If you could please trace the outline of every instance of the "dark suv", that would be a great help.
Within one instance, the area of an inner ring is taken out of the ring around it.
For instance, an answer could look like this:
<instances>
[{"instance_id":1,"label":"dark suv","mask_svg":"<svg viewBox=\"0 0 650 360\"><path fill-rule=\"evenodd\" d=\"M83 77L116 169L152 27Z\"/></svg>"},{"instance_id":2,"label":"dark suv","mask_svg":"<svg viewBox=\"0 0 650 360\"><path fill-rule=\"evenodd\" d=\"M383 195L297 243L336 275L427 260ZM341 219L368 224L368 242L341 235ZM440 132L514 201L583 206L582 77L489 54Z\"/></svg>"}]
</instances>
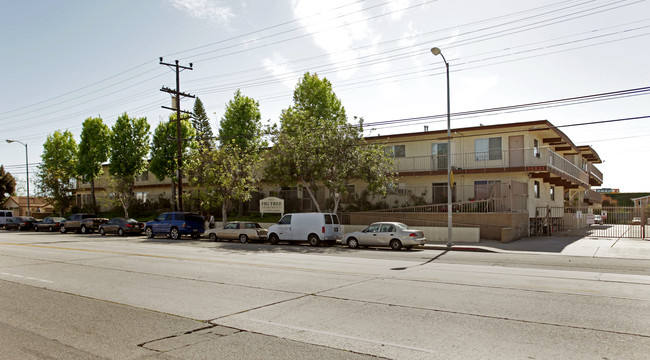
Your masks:
<instances>
[{"instance_id":1,"label":"dark suv","mask_svg":"<svg viewBox=\"0 0 650 360\"><path fill-rule=\"evenodd\" d=\"M183 235L189 235L194 239L199 238L204 231L204 220L202 216L196 213L184 212L167 212L159 215L153 220L146 223L145 226L145 233L148 238L152 238L156 235L167 235L172 239L177 240Z\"/></svg>"}]
</instances>

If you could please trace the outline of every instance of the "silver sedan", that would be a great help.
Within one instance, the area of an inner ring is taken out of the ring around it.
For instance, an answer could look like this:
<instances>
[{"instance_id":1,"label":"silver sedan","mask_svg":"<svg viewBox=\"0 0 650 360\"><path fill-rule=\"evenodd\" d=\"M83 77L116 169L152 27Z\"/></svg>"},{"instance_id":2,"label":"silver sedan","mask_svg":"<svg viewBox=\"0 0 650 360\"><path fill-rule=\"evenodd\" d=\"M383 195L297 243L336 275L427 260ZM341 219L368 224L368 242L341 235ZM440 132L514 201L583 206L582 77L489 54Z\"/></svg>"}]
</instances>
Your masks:
<instances>
[{"instance_id":1,"label":"silver sedan","mask_svg":"<svg viewBox=\"0 0 650 360\"><path fill-rule=\"evenodd\" d=\"M397 222L377 222L360 231L348 233L343 236L342 242L352 248L357 248L360 246L370 246L389 247L394 250L399 250L403 247L410 249L414 246L424 245L427 242L422 230L409 229L407 225Z\"/></svg>"}]
</instances>

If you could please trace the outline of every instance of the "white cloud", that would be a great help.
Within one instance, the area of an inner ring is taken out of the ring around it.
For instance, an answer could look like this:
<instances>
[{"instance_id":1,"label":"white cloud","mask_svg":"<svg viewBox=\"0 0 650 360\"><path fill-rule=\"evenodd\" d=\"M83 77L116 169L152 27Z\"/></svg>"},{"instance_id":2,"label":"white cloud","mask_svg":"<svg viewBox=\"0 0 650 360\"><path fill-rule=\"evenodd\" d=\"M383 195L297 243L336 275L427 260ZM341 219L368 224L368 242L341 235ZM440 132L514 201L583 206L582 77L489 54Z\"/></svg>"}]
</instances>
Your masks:
<instances>
[{"instance_id":1,"label":"white cloud","mask_svg":"<svg viewBox=\"0 0 650 360\"><path fill-rule=\"evenodd\" d=\"M404 9L410 6L411 2L411 0L393 0L395 1L391 1L388 5L390 13L391 12L390 16L391 20L400 20L404 14L404 11L398 11Z\"/></svg>"},{"instance_id":2,"label":"white cloud","mask_svg":"<svg viewBox=\"0 0 650 360\"><path fill-rule=\"evenodd\" d=\"M319 0L298 0L293 4L294 16L300 20L300 24L305 27L306 31L311 34L316 44L327 52L334 63L338 63L339 75L343 78L350 78L355 70L350 70L351 66L357 64L359 55L357 51L351 50L356 44L363 44L363 41L371 37L372 33L366 22L361 20L365 19L365 15L360 11L362 7L359 3L353 4L340 0L325 1Z\"/></svg>"},{"instance_id":3,"label":"white cloud","mask_svg":"<svg viewBox=\"0 0 650 360\"><path fill-rule=\"evenodd\" d=\"M231 8L226 6L220 6L219 2L211 0L169 0L172 6L180 10L185 12L190 16L201 19L211 20L227 26L234 15Z\"/></svg>"},{"instance_id":4,"label":"white cloud","mask_svg":"<svg viewBox=\"0 0 650 360\"><path fill-rule=\"evenodd\" d=\"M263 59L262 63L265 68L274 76L278 79L281 80L284 85L293 90L297 81L300 78L301 74L287 66L288 60L280 55L279 53L274 53L272 57Z\"/></svg>"}]
</instances>

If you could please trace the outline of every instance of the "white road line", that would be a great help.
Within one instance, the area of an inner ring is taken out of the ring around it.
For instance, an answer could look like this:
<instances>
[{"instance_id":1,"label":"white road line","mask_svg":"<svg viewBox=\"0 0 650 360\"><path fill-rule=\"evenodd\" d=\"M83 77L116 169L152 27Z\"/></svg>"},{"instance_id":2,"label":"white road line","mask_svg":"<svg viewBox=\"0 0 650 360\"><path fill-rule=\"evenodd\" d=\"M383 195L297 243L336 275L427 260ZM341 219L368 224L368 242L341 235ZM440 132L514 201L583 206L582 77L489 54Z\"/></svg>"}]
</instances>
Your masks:
<instances>
[{"instance_id":1,"label":"white road line","mask_svg":"<svg viewBox=\"0 0 650 360\"><path fill-rule=\"evenodd\" d=\"M48 283L53 283L53 281L36 278L19 275L2 272L3 273L0 273L2 275L10 276L20 278L31 280Z\"/></svg>"},{"instance_id":2,"label":"white road line","mask_svg":"<svg viewBox=\"0 0 650 360\"><path fill-rule=\"evenodd\" d=\"M432 350L414 347L393 343L374 340L367 339L351 336L336 333L332 332L313 329L281 324L263 320L257 319L249 319L249 320L260 323L264 324L277 326L291 329L295 330L315 333L343 338L377 344L378 345L384 345L423 352L434 354L436 354L436 352Z\"/></svg>"}]
</instances>

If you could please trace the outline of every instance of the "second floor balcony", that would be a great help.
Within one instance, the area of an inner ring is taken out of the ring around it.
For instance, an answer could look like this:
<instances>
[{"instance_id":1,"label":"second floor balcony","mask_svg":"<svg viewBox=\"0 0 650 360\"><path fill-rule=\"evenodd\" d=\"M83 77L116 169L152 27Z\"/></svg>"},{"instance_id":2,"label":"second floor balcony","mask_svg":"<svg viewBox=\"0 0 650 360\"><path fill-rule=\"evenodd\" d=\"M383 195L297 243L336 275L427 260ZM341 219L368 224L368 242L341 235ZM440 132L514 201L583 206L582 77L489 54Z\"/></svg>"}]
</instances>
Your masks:
<instances>
[{"instance_id":1,"label":"second floor balcony","mask_svg":"<svg viewBox=\"0 0 650 360\"><path fill-rule=\"evenodd\" d=\"M514 150L492 150L485 152L459 153L451 155L451 165L455 174L489 173L502 172L524 172L540 174L539 176L549 181L553 178L559 178L565 186L589 186L589 174L559 154L549 149L518 149ZM436 155L409 157L401 157L395 158L394 167L395 171L402 174L415 173L428 173L434 175L447 173L447 154Z\"/></svg>"}]
</instances>

